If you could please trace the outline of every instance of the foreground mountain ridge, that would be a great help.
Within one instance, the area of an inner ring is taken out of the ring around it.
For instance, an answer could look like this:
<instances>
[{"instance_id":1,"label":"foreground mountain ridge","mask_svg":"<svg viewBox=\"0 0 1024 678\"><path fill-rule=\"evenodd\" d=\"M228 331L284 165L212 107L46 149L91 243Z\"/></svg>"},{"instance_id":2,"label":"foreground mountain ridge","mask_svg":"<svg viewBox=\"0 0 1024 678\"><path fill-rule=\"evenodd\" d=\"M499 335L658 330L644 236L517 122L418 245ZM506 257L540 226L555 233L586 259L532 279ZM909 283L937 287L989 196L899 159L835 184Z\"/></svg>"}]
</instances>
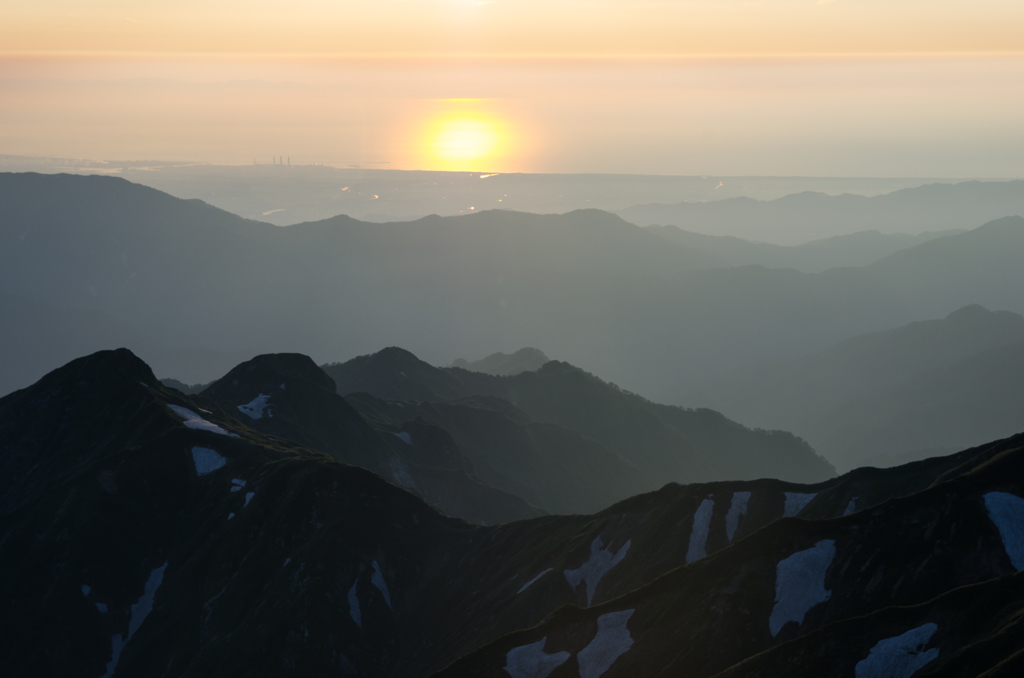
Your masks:
<instances>
[{"instance_id":1,"label":"foreground mountain ridge","mask_svg":"<svg viewBox=\"0 0 1024 678\"><path fill-rule=\"evenodd\" d=\"M145 364L123 349L84 357L46 376L38 384L0 399L0 565L5 573L0 631L11 641L0 655L4 673L71 676L320 674L421 676L443 669L442 675L671 675L686 667L687 675L755 675L776 658L819 657L841 633L842 648L833 663L816 664L815 675L847 675L885 641L924 627L910 649L896 643L896 655L928 657L920 675L1007 675L1017 611L1024 608L1017 570L1024 566L1022 436L894 469L861 469L813 486L765 480L674 486L625 500L595 515L549 516L484 528L443 516L417 497L373 474L251 427L204 396L187 396L159 384ZM957 614L978 615L996 598L1004 612L984 625L957 624ZM782 563L802 563L796 580ZM788 663L782 667L799 676L805 665Z\"/></svg>"}]
</instances>

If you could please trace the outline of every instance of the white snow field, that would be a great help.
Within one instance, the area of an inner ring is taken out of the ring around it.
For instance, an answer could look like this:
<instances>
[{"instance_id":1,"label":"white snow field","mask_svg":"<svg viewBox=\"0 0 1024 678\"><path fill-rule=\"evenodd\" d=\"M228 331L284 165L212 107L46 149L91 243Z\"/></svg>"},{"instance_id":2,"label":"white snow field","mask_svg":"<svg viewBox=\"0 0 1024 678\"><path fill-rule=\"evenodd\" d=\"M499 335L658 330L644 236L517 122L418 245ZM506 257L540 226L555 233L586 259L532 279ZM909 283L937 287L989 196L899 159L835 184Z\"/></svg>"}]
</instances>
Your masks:
<instances>
[{"instance_id":1,"label":"white snow field","mask_svg":"<svg viewBox=\"0 0 1024 678\"><path fill-rule=\"evenodd\" d=\"M214 450L209 448L194 446L191 451L195 469L198 476L202 476L221 468L226 465L226 459Z\"/></svg>"},{"instance_id":2,"label":"white snow field","mask_svg":"<svg viewBox=\"0 0 1024 678\"><path fill-rule=\"evenodd\" d=\"M256 492L250 492L245 495L245 501L243 505L243 508L248 506L248 505L254 496Z\"/></svg>"},{"instance_id":3,"label":"white snow field","mask_svg":"<svg viewBox=\"0 0 1024 678\"><path fill-rule=\"evenodd\" d=\"M859 497L853 497L848 504L843 514L844 516L852 514L856 511L856 505Z\"/></svg>"},{"instance_id":4,"label":"white snow field","mask_svg":"<svg viewBox=\"0 0 1024 678\"><path fill-rule=\"evenodd\" d=\"M235 492L239 491L245 487L246 483L244 480L235 478L231 480L231 485L230 492L234 493Z\"/></svg>"},{"instance_id":5,"label":"white snow field","mask_svg":"<svg viewBox=\"0 0 1024 678\"><path fill-rule=\"evenodd\" d=\"M805 494L807 493L795 493L785 492L785 504L783 517L792 517L798 515L817 495L817 493Z\"/></svg>"},{"instance_id":6,"label":"white snow field","mask_svg":"<svg viewBox=\"0 0 1024 678\"><path fill-rule=\"evenodd\" d=\"M984 500L990 518L999 531L1006 552L1012 564L1017 571L1024 570L1024 499L1010 493L998 492L991 492L984 495Z\"/></svg>"},{"instance_id":7,"label":"white snow field","mask_svg":"<svg viewBox=\"0 0 1024 678\"><path fill-rule=\"evenodd\" d=\"M739 525L740 519L746 515L748 502L751 496L751 492L734 492L729 511L726 517L726 532L729 543L732 542Z\"/></svg>"},{"instance_id":8,"label":"white snow field","mask_svg":"<svg viewBox=\"0 0 1024 678\"><path fill-rule=\"evenodd\" d=\"M532 579L524 584L517 592L517 595L521 593L546 574L552 571L553 568L547 568L537 575Z\"/></svg>"},{"instance_id":9,"label":"white snow field","mask_svg":"<svg viewBox=\"0 0 1024 678\"><path fill-rule=\"evenodd\" d=\"M237 406L238 410L249 417L254 420L262 419L264 411L268 406L269 394L260 394L247 404Z\"/></svg>"},{"instance_id":10,"label":"white snow field","mask_svg":"<svg viewBox=\"0 0 1024 678\"><path fill-rule=\"evenodd\" d=\"M380 590L383 595L388 607L393 609L392 607L388 588L377 560L373 560L372 564L375 571L371 578L371 583Z\"/></svg>"},{"instance_id":11,"label":"white snow field","mask_svg":"<svg viewBox=\"0 0 1024 678\"><path fill-rule=\"evenodd\" d=\"M569 652L563 651L551 654L545 653L544 648L547 638L543 637L540 641L511 649L506 656L506 665L503 670L513 678L546 678L559 666L566 662L571 656Z\"/></svg>"},{"instance_id":12,"label":"white snow field","mask_svg":"<svg viewBox=\"0 0 1024 678\"><path fill-rule=\"evenodd\" d=\"M208 431L231 437L241 437L236 434L230 432L220 426L206 420L196 413L186 408L174 405L168 405L174 412L184 420L184 423L188 428Z\"/></svg>"},{"instance_id":13,"label":"white snow field","mask_svg":"<svg viewBox=\"0 0 1024 678\"><path fill-rule=\"evenodd\" d=\"M703 558L707 556L706 547L707 538L714 505L713 499L709 496L703 500L695 513L686 558L686 563L690 563Z\"/></svg>"},{"instance_id":14,"label":"white snow field","mask_svg":"<svg viewBox=\"0 0 1024 678\"><path fill-rule=\"evenodd\" d=\"M868 656L855 666L855 678L909 678L921 668L939 656L939 648L932 648L925 651L923 649L938 628L935 623L927 623L900 635L879 641L869 652Z\"/></svg>"},{"instance_id":15,"label":"white snow field","mask_svg":"<svg viewBox=\"0 0 1024 678\"><path fill-rule=\"evenodd\" d=\"M410 434L406 432L400 432L392 434L407 444L411 445L412 443Z\"/></svg>"},{"instance_id":16,"label":"white snow field","mask_svg":"<svg viewBox=\"0 0 1024 678\"><path fill-rule=\"evenodd\" d=\"M571 586L575 589L581 581L585 582L587 597L587 606L591 604L598 584L605 574L621 561L626 556L632 541L628 541L614 554L609 550L604 549L602 537L600 535L592 541L590 558L579 568L574 570L565 570L564 575Z\"/></svg>"},{"instance_id":17,"label":"white snow field","mask_svg":"<svg viewBox=\"0 0 1024 678\"><path fill-rule=\"evenodd\" d=\"M348 592L347 597L350 609L350 615L359 628L361 628L361 616L357 592L358 579L357 578Z\"/></svg>"},{"instance_id":18,"label":"white snow field","mask_svg":"<svg viewBox=\"0 0 1024 678\"><path fill-rule=\"evenodd\" d=\"M826 573L834 558L836 552L834 540L823 540L816 543L812 548L798 552L779 562L777 567L775 604L769 619L769 629L774 638L789 620L802 624L806 613L814 606L830 599L831 591L824 589L824 582Z\"/></svg>"},{"instance_id":19,"label":"white snow field","mask_svg":"<svg viewBox=\"0 0 1024 678\"><path fill-rule=\"evenodd\" d=\"M580 678L598 678L606 672L618 658L631 648L634 642L627 627L627 622L636 610L630 609L601 615L598 619L598 630L596 636L587 647L580 651L577 656L579 667Z\"/></svg>"},{"instance_id":20,"label":"white snow field","mask_svg":"<svg viewBox=\"0 0 1024 678\"><path fill-rule=\"evenodd\" d=\"M144 592L137 602L131 606L127 634L115 634L112 638L112 657L107 666L107 671L104 678L110 678L115 670L122 650L141 625L145 619L152 610L154 598L157 590L161 584L164 572L167 566L166 561L162 566L152 571L144 586Z\"/></svg>"}]
</instances>

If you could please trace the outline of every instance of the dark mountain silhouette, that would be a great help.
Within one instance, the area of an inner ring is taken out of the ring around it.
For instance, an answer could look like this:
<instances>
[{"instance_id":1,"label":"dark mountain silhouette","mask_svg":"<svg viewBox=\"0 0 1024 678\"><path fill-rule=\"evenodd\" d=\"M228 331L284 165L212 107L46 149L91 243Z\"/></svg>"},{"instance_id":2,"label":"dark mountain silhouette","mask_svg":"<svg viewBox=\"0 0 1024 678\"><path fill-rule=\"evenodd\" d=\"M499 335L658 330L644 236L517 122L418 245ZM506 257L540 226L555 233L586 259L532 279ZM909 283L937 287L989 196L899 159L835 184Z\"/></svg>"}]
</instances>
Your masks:
<instances>
[{"instance_id":1,"label":"dark mountain silhouette","mask_svg":"<svg viewBox=\"0 0 1024 678\"><path fill-rule=\"evenodd\" d=\"M468 361L464 359L458 359L452 362L450 366L472 371L485 373L497 376L510 376L525 371L536 371L550 360L540 349L526 347L511 354L495 353L476 361Z\"/></svg>"},{"instance_id":2,"label":"dark mountain silhouette","mask_svg":"<svg viewBox=\"0 0 1024 678\"><path fill-rule=\"evenodd\" d=\"M28 388L0 399L0 593L8 603L0 614L0 665L5 675L72 676L163 674L281 676L334 675L538 675L538 664L572 676L675 675L753 674L813 668L815 675L848 676L860 662L918 662L932 673L1007 675L1019 646L1024 546L1016 529L1024 496L1022 436L894 469L861 469L812 486L769 480L675 485L631 498L594 515L550 516L484 528L443 516L417 497L379 477L283 438L256 431L203 396L189 396L161 385L142 361L122 350L97 353L60 368Z\"/></svg>"},{"instance_id":3,"label":"dark mountain silhouette","mask_svg":"<svg viewBox=\"0 0 1024 678\"><path fill-rule=\"evenodd\" d=\"M387 224L370 224L342 217L285 228L244 220L196 201L185 201L111 177L0 175L0 200L5 210L0 233L0 293L39 300L58 308L100 312L140 335L159 338L160 351L127 340L164 375L190 383L210 381L234 364L259 353L299 351L321 362L363 354L394 342L443 365L457 356L486 354L493 346L537 346L655 400L678 398L681 385L731 368L814 353L849 337L944 315L970 302L1024 313L1018 291L1024 283L1024 220L1012 218L908 248L863 268L834 269L815 274L753 266L706 270L706 255L594 210L547 216L497 212ZM40 373L65 361L77 339L63 332L50 344L19 343L18 355ZM187 349L222 356L244 351L244 355L200 375ZM26 385L5 381L7 390Z\"/></svg>"},{"instance_id":4,"label":"dark mountain silhouette","mask_svg":"<svg viewBox=\"0 0 1024 678\"><path fill-rule=\"evenodd\" d=\"M739 197L716 201L638 205L616 212L626 220L642 226L655 224L676 226L685 231L715 235L729 235L759 242L795 245L819 239L871 230L887 233L915 233L977 227L988 221L1010 215L1024 215L1024 181L986 182L971 181L955 184L930 184L870 197L847 194L834 196L813 192L799 193L768 201Z\"/></svg>"},{"instance_id":5,"label":"dark mountain silhouette","mask_svg":"<svg viewBox=\"0 0 1024 678\"><path fill-rule=\"evenodd\" d=\"M535 421L556 424L602 444L645 475L654 488L668 481L693 482L732 478L776 477L796 481L811 482L830 477L835 471L804 442L785 432L747 429L708 409L689 410L655 404L566 363L551 361L535 372L525 372L509 377L500 377L454 368L434 368L403 349L390 348L371 355L324 367L342 394L364 391L381 398L441 402L481 395L502 397Z\"/></svg>"},{"instance_id":6,"label":"dark mountain silhouette","mask_svg":"<svg viewBox=\"0 0 1024 678\"><path fill-rule=\"evenodd\" d=\"M941 320L920 321L899 328L852 338L809 357L763 365L709 379L689 398L713 404L738 421L759 427L771 423L801 434L837 465L845 469L867 462L884 463L884 455L946 453L999 436L1008 435L1020 427L1021 400L1016 386L1024 357L1024 317L1010 312L991 312L978 305L965 306Z\"/></svg>"},{"instance_id":7,"label":"dark mountain silhouette","mask_svg":"<svg viewBox=\"0 0 1024 678\"><path fill-rule=\"evenodd\" d=\"M339 460L371 471L419 495L449 515L479 524L494 524L543 515L519 497L491 486L476 477L472 463L462 454L447 432L415 418L389 426L375 427L335 391L334 382L309 357L297 354L262 355L239 365L222 378L205 388L201 394L246 425L263 433L290 440Z\"/></svg>"},{"instance_id":8,"label":"dark mountain silhouette","mask_svg":"<svg viewBox=\"0 0 1024 678\"><path fill-rule=\"evenodd\" d=\"M487 483L512 493L549 513L567 514L596 512L632 495L656 489L661 486L604 446L575 431L553 424L536 422L506 400L488 396L477 396L442 402L400 400L388 401L376 398L366 393L350 393L345 399L369 419L402 426L411 421L422 420L438 427L450 434L461 452L471 462L475 474Z\"/></svg>"},{"instance_id":9,"label":"dark mountain silhouette","mask_svg":"<svg viewBox=\"0 0 1024 678\"><path fill-rule=\"evenodd\" d=\"M709 262L717 262L719 266L759 265L771 268L789 268L810 273L821 272L832 268L865 266L893 253L938 238L962 232L957 230L921 233L916 235L900 234L883 234L876 230L865 231L815 240L794 246L785 246L746 240L733 236L709 235L685 231L675 226L649 226L649 230L685 247L701 250L707 253Z\"/></svg>"}]
</instances>

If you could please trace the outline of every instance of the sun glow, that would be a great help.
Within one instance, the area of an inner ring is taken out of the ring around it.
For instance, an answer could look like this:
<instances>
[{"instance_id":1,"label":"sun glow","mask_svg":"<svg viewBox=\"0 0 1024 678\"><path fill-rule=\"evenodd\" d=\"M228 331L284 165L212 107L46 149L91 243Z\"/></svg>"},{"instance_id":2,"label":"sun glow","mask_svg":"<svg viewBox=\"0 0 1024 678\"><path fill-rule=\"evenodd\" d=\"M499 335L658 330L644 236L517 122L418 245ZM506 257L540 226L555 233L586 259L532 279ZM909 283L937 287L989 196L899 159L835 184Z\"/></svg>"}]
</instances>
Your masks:
<instances>
[{"instance_id":1,"label":"sun glow","mask_svg":"<svg viewBox=\"0 0 1024 678\"><path fill-rule=\"evenodd\" d=\"M485 165L493 162L502 149L503 133L498 123L478 115L455 114L450 116L443 117L430 126L428 134L428 146L432 162L442 169L458 171L480 169Z\"/></svg>"}]
</instances>

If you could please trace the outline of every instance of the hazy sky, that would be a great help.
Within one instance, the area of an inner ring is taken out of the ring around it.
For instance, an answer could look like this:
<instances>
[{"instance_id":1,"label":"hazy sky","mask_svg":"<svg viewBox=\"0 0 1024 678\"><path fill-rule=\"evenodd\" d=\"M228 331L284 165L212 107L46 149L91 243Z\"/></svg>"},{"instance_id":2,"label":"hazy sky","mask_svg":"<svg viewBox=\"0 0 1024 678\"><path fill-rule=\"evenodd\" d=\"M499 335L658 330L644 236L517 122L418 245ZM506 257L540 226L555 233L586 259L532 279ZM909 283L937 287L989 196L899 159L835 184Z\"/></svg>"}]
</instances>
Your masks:
<instances>
[{"instance_id":1,"label":"hazy sky","mask_svg":"<svg viewBox=\"0 0 1024 678\"><path fill-rule=\"evenodd\" d=\"M292 162L361 163L378 167L518 171L875 176L1017 177L1024 173L1024 2L1000 0L715 0L592 0L588 2L521 0L238 1L128 2L124 0L0 0L0 153L97 158L183 160L230 163L269 162L273 155L291 156Z\"/></svg>"}]
</instances>

